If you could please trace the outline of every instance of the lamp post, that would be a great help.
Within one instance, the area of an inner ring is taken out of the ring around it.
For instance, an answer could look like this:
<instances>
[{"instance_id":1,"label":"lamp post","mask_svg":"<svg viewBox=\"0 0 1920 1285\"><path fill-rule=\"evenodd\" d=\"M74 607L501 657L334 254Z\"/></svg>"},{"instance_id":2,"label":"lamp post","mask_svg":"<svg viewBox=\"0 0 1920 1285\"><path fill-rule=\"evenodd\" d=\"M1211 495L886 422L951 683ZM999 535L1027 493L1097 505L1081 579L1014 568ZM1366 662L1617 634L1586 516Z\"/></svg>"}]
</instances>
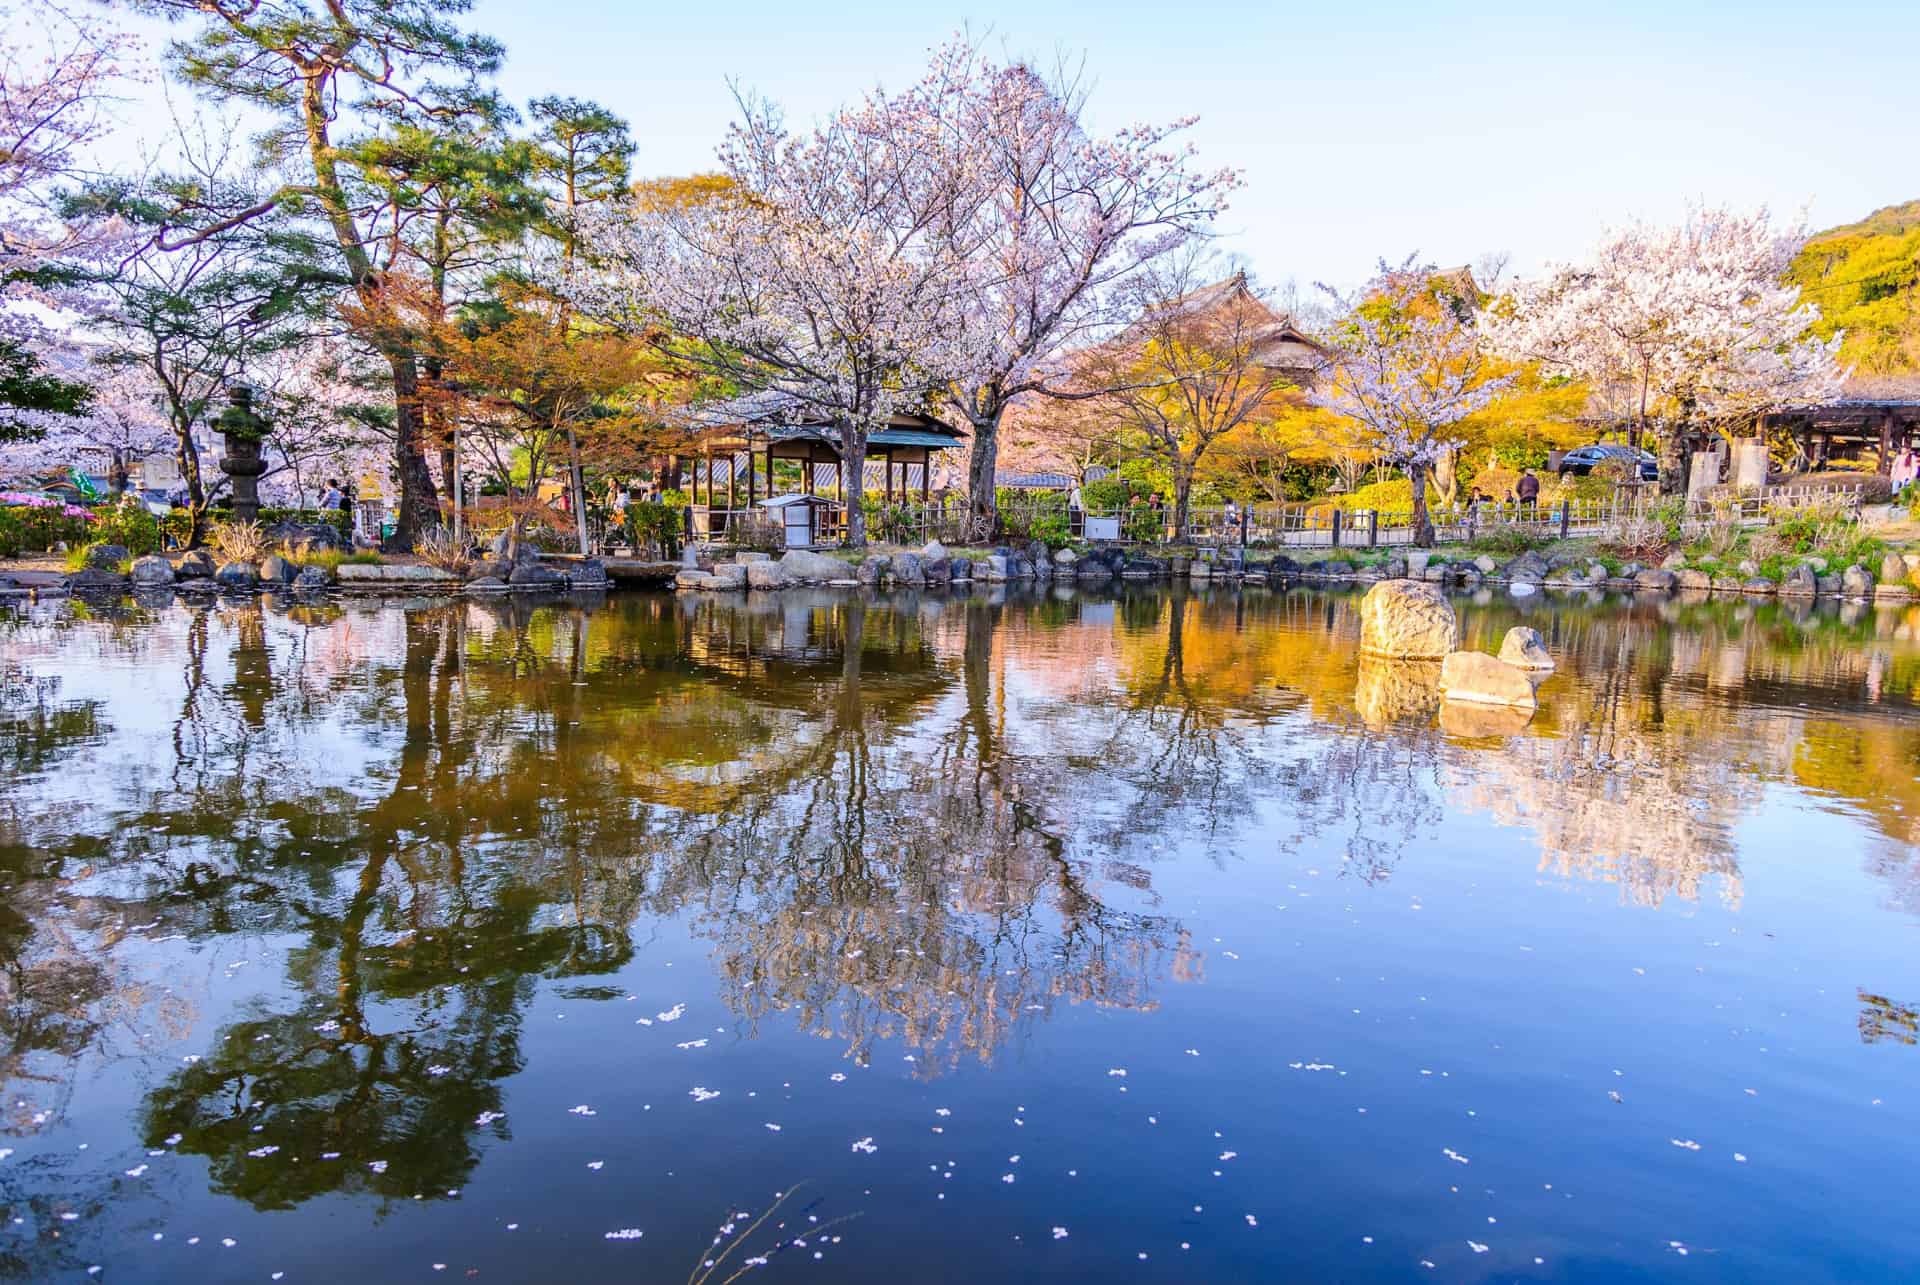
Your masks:
<instances>
[{"instance_id":1,"label":"lamp post","mask_svg":"<svg viewBox=\"0 0 1920 1285\"><path fill-rule=\"evenodd\" d=\"M233 384L227 392L228 407L216 418L215 426L223 435L225 444L219 468L231 478L232 506L235 522L255 522L259 515L258 479L268 468L261 454L261 446L267 430L267 422L252 409L253 389L247 384Z\"/></svg>"}]
</instances>

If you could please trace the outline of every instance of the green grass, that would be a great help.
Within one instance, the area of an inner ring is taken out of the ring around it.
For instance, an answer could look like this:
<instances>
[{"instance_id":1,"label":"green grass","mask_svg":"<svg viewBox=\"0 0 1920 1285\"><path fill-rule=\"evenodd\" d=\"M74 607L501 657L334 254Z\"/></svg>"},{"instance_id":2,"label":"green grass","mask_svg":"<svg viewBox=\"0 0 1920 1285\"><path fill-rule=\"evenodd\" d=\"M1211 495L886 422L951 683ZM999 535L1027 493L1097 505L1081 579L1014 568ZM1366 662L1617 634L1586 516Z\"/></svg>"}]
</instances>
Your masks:
<instances>
[{"instance_id":1,"label":"green grass","mask_svg":"<svg viewBox=\"0 0 1920 1285\"><path fill-rule=\"evenodd\" d=\"M77 572L88 568L88 551L95 546L89 545L71 549L65 557L64 562L65 569L71 572ZM123 575L128 574L134 559L130 556L117 562L110 570Z\"/></svg>"},{"instance_id":2,"label":"green grass","mask_svg":"<svg viewBox=\"0 0 1920 1285\"><path fill-rule=\"evenodd\" d=\"M298 568L316 567L333 574L341 565L381 565L385 561L379 553L368 551L347 553L335 550L330 550L307 554L297 558L288 557Z\"/></svg>"}]
</instances>

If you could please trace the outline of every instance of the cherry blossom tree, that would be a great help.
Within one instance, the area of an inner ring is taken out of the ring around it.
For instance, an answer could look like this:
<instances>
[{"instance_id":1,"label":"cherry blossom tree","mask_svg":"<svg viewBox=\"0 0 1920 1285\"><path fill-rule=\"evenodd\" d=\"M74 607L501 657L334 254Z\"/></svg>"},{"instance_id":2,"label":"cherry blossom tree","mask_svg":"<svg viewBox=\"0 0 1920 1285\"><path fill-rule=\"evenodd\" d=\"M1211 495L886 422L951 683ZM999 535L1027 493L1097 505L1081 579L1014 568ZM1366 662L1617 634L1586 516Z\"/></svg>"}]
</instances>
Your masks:
<instances>
[{"instance_id":1,"label":"cherry blossom tree","mask_svg":"<svg viewBox=\"0 0 1920 1285\"><path fill-rule=\"evenodd\" d=\"M0 474L20 475L47 474L79 467L105 477L112 492L123 492L128 488L132 469L146 459L173 453L172 435L158 409L153 387L134 370L85 363L85 351L76 345L63 345L55 351L56 374L91 388L87 405L79 413L41 416L37 438L0 449Z\"/></svg>"},{"instance_id":2,"label":"cherry blossom tree","mask_svg":"<svg viewBox=\"0 0 1920 1285\"><path fill-rule=\"evenodd\" d=\"M1823 342L1811 334L1820 314L1785 277L1786 268L1806 238L1804 227L1775 228L1765 208L1749 213L1722 207L1697 207L1677 226L1630 225L1607 232L1584 262L1556 266L1540 279L1523 282L1489 311L1484 327L1489 342L1510 356L1541 361L1547 370L1630 390L1630 441L1638 446L1656 414L1666 421L1664 490L1684 490L1688 434L1704 426L1730 434L1750 426L1765 412L1834 395L1844 377L1837 358L1840 336Z\"/></svg>"},{"instance_id":3,"label":"cherry blossom tree","mask_svg":"<svg viewBox=\"0 0 1920 1285\"><path fill-rule=\"evenodd\" d=\"M631 212L601 208L582 212L582 232L600 270L556 279L552 284L589 317L660 343L749 393L747 401L706 408L713 420L766 416L822 422L831 428L846 477L856 485L863 475L868 438L897 414L929 407L964 361L965 246L935 234L935 204L951 195L910 184L928 171L897 150L911 141L876 125L864 108L839 112L808 133L791 134L772 105L743 97L741 115L719 156L730 183L706 199ZM861 505L851 502L847 516L848 540L857 547L866 541Z\"/></svg>"},{"instance_id":4,"label":"cherry blossom tree","mask_svg":"<svg viewBox=\"0 0 1920 1285\"><path fill-rule=\"evenodd\" d=\"M1321 335L1334 355L1324 379L1307 394L1310 403L1336 412L1353 422L1381 461L1405 470L1411 483L1415 544L1429 548L1435 540L1425 492L1435 464L1461 443L1447 434L1450 427L1486 406L1512 382L1514 375L1492 373L1471 317L1452 300L1435 296L1433 270L1408 263L1392 268L1382 261L1378 276L1357 294L1340 300L1342 313Z\"/></svg>"},{"instance_id":5,"label":"cherry blossom tree","mask_svg":"<svg viewBox=\"0 0 1920 1285\"><path fill-rule=\"evenodd\" d=\"M10 5L0 5L0 441L33 439L74 421L87 408L87 386L60 372L76 363L48 315L68 302L49 289L48 273L63 257L97 248L118 229L109 224L78 229L60 218L55 209L60 185L81 175L88 147L108 128L105 108L131 49L129 38L83 14L71 14L51 6L37 9L31 22Z\"/></svg>"},{"instance_id":6,"label":"cherry blossom tree","mask_svg":"<svg viewBox=\"0 0 1920 1285\"><path fill-rule=\"evenodd\" d=\"M942 193L939 231L970 270L961 318L966 362L945 391L945 402L967 420L973 436L969 473L970 508L977 527L992 528L1000 425L1009 405L1026 394L1068 395L1060 371L1062 351L1131 321L1130 300L1117 287L1189 241L1220 211L1240 179L1234 170L1201 170L1190 147L1174 143L1196 118L1132 126L1098 137L1084 123L1087 94L1076 72L1063 66L1048 75L1020 60L998 65L964 37L937 49L922 81L907 93L870 104L870 121L901 141L888 152L923 171L902 189Z\"/></svg>"}]
</instances>

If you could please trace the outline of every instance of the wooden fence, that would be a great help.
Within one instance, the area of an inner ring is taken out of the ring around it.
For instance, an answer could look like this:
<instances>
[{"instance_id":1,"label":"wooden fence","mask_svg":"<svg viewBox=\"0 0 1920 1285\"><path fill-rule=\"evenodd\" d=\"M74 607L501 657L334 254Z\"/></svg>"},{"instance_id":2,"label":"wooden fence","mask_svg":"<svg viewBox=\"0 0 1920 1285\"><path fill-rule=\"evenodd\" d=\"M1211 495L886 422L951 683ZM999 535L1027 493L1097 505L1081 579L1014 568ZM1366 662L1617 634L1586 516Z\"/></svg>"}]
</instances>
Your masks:
<instances>
[{"instance_id":1,"label":"wooden fence","mask_svg":"<svg viewBox=\"0 0 1920 1285\"><path fill-rule=\"evenodd\" d=\"M1148 547L1351 548L1411 545L1415 534L1411 509L1343 511L1322 504L1194 506L1184 524L1175 527L1169 507L1146 502L1117 509L1070 510L1061 494L1043 493L1013 498L1000 506L997 532L973 531L963 497L885 505L867 513L868 536L875 541L912 546L935 540L951 545L1063 535L1076 540L1123 543ZM1621 486L1604 499L1525 504L1508 502L1429 508L1437 542L1465 542L1507 531L1542 538L1622 538L1644 523L1671 521L1676 500L1660 496L1651 484ZM1686 504L1677 517L1683 530L1692 534L1716 522L1765 523L1782 513L1819 505L1857 520L1864 495L1861 484L1782 485L1738 492L1726 487ZM691 536L776 549L782 538L777 518L764 509L711 509L690 514Z\"/></svg>"}]
</instances>

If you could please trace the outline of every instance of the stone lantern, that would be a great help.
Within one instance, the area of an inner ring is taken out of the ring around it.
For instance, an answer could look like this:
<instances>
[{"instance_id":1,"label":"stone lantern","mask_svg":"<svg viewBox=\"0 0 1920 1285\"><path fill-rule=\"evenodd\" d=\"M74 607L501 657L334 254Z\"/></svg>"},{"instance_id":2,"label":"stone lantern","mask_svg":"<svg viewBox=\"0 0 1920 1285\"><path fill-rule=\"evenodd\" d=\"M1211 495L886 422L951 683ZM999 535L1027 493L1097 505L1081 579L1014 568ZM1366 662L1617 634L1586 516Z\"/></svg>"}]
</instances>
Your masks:
<instances>
[{"instance_id":1,"label":"stone lantern","mask_svg":"<svg viewBox=\"0 0 1920 1285\"><path fill-rule=\"evenodd\" d=\"M234 384L227 392L228 407L216 418L214 425L223 435L225 445L219 468L230 477L234 518L239 522L256 522L259 513L258 480L267 467L261 453L261 445L267 431L267 422L253 410L253 390L247 384Z\"/></svg>"}]
</instances>

